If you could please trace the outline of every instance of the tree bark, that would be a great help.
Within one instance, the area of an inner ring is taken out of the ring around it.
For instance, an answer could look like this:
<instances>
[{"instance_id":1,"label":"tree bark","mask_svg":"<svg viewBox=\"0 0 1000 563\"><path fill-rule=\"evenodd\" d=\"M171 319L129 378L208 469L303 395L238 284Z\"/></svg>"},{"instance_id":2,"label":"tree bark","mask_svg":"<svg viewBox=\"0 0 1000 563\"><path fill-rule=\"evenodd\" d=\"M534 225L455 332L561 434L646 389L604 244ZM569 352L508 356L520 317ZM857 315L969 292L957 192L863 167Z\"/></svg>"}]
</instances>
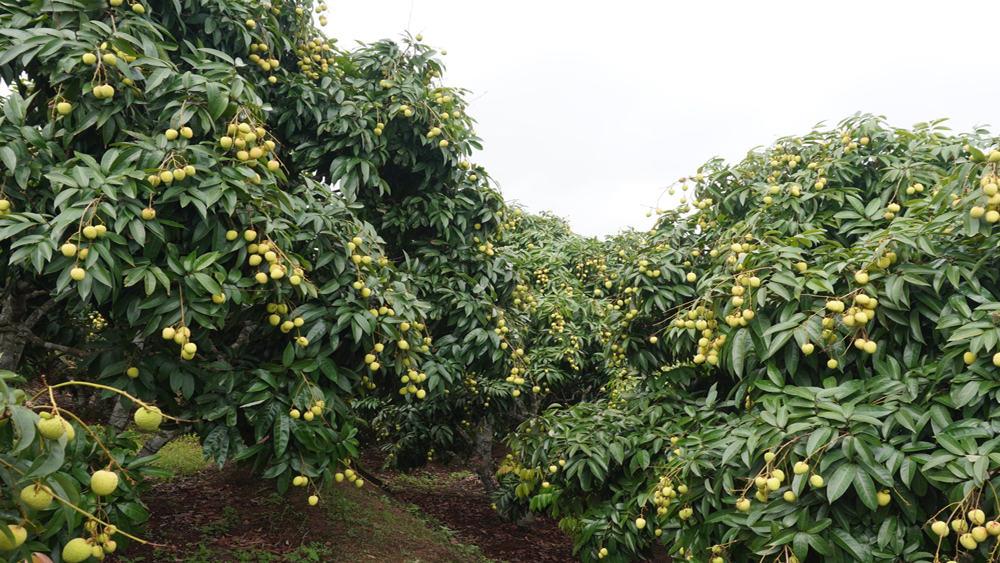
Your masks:
<instances>
[{"instance_id":1,"label":"tree bark","mask_svg":"<svg viewBox=\"0 0 1000 563\"><path fill-rule=\"evenodd\" d=\"M475 445L476 454L480 457L480 462L476 470L486 493L489 497L495 492L496 488L494 480L494 473L492 453L493 433L492 423L485 419L480 426L476 428Z\"/></svg>"},{"instance_id":2,"label":"tree bark","mask_svg":"<svg viewBox=\"0 0 1000 563\"><path fill-rule=\"evenodd\" d=\"M139 452L138 457L142 458L143 457L154 455L163 447L168 443L181 434L180 429L174 429L170 430L165 430L160 432L155 436L147 441Z\"/></svg>"},{"instance_id":3,"label":"tree bark","mask_svg":"<svg viewBox=\"0 0 1000 563\"><path fill-rule=\"evenodd\" d=\"M27 314L27 302L31 287L29 283L21 281L13 281L13 286L6 296L0 309L0 337L0 370L17 371L27 340L24 334L16 328L24 321Z\"/></svg>"},{"instance_id":4,"label":"tree bark","mask_svg":"<svg viewBox=\"0 0 1000 563\"><path fill-rule=\"evenodd\" d=\"M115 402L113 410L109 418L109 425L113 427L119 433L125 430L130 419L129 410L123 407L121 400L121 396L119 395Z\"/></svg>"}]
</instances>

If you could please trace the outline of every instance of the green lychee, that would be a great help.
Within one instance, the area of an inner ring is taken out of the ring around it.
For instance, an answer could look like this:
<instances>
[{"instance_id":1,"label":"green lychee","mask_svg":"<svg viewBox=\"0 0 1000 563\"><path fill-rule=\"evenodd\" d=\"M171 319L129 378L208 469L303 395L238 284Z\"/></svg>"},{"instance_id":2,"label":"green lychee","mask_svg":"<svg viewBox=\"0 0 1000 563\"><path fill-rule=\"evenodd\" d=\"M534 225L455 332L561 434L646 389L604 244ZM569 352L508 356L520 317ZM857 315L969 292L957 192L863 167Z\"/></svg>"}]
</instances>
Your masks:
<instances>
[{"instance_id":1,"label":"green lychee","mask_svg":"<svg viewBox=\"0 0 1000 563\"><path fill-rule=\"evenodd\" d=\"M159 408L154 406L142 407L137 410L134 416L134 420L138 428L145 431L154 431L158 429L162 421L163 416Z\"/></svg>"},{"instance_id":2,"label":"green lychee","mask_svg":"<svg viewBox=\"0 0 1000 563\"><path fill-rule=\"evenodd\" d=\"M31 484L22 489L20 496L22 503L34 510L44 510L53 502L53 496L46 487Z\"/></svg>"},{"instance_id":3,"label":"green lychee","mask_svg":"<svg viewBox=\"0 0 1000 563\"><path fill-rule=\"evenodd\" d=\"M101 496L106 496L112 494L116 489L119 483L119 478L117 474L111 471L102 470L96 472L92 475L90 484L92 491Z\"/></svg>"}]
</instances>

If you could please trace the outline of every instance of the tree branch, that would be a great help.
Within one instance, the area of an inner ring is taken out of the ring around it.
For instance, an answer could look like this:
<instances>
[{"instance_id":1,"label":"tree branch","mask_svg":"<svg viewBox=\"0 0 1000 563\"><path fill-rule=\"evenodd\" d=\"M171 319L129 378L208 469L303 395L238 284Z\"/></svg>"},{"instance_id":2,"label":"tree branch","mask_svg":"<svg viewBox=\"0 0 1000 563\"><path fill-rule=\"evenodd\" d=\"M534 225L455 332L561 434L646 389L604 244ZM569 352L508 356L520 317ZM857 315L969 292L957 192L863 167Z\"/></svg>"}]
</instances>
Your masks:
<instances>
[{"instance_id":1,"label":"tree branch","mask_svg":"<svg viewBox=\"0 0 1000 563\"><path fill-rule=\"evenodd\" d=\"M21 332L30 343L37 346L75 356L79 358L85 358L100 351L86 351L76 348L45 341L35 335L26 328L22 328Z\"/></svg>"},{"instance_id":2,"label":"tree branch","mask_svg":"<svg viewBox=\"0 0 1000 563\"><path fill-rule=\"evenodd\" d=\"M39 307L29 315L27 319L23 322L23 326L28 329L30 329L48 312L57 304L58 300L54 298L52 298ZM38 291L28 296L28 300L33 296L37 297L48 294L48 291ZM35 295L40 293L42 295Z\"/></svg>"},{"instance_id":3,"label":"tree branch","mask_svg":"<svg viewBox=\"0 0 1000 563\"><path fill-rule=\"evenodd\" d=\"M258 323L249 322L244 326L235 342L230 346L231 350L236 351L247 343L251 334L258 327Z\"/></svg>"}]
</instances>

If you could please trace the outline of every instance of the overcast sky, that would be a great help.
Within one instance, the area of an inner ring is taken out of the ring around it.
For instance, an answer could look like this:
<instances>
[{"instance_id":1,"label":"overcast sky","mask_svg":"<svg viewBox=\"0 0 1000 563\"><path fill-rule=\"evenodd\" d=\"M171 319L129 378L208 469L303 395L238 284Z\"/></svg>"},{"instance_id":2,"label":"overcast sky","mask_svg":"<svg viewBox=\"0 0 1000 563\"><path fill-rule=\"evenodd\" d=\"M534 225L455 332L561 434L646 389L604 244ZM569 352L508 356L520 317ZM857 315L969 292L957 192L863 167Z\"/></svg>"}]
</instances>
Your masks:
<instances>
[{"instance_id":1,"label":"overcast sky","mask_svg":"<svg viewBox=\"0 0 1000 563\"><path fill-rule=\"evenodd\" d=\"M651 207L670 203L662 188L714 156L738 161L751 149L785 135L805 133L822 120L832 125L859 111L885 116L893 127L948 117L954 130L969 130L975 125L1000 125L1000 73L995 72L1000 50L1000 2L889 1L883 0L823 2L812 0L781 1L677 0L644 1L456 0L326 0L330 8L326 31L346 48L355 40L397 39L404 30L422 34L425 43L447 50L445 84L472 89L470 113L478 121L477 132L485 141L484 150L475 157L499 183L507 200L517 200L533 211L550 210L569 219L575 231L587 235L607 235L627 226L648 229L654 221L644 216Z\"/></svg>"}]
</instances>

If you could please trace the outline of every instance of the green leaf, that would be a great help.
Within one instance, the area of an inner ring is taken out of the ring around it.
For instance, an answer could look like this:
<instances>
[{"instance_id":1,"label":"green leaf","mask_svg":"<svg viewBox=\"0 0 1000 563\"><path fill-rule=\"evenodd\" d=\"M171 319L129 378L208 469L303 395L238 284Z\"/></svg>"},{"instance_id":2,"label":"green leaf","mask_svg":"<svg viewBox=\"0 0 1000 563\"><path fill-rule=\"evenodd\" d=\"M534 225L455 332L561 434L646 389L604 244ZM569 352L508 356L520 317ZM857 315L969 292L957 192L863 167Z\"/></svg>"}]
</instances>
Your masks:
<instances>
[{"instance_id":1,"label":"green leaf","mask_svg":"<svg viewBox=\"0 0 1000 563\"><path fill-rule=\"evenodd\" d=\"M855 489L862 502L870 509L874 511L878 509L877 494L875 485L868 473L864 471L855 470L853 480Z\"/></svg>"},{"instance_id":2,"label":"green leaf","mask_svg":"<svg viewBox=\"0 0 1000 563\"><path fill-rule=\"evenodd\" d=\"M857 472L856 467L852 464L842 463L834 472L827 484L827 495L828 501L832 504L844 494L849 489L854 477Z\"/></svg>"}]
</instances>

